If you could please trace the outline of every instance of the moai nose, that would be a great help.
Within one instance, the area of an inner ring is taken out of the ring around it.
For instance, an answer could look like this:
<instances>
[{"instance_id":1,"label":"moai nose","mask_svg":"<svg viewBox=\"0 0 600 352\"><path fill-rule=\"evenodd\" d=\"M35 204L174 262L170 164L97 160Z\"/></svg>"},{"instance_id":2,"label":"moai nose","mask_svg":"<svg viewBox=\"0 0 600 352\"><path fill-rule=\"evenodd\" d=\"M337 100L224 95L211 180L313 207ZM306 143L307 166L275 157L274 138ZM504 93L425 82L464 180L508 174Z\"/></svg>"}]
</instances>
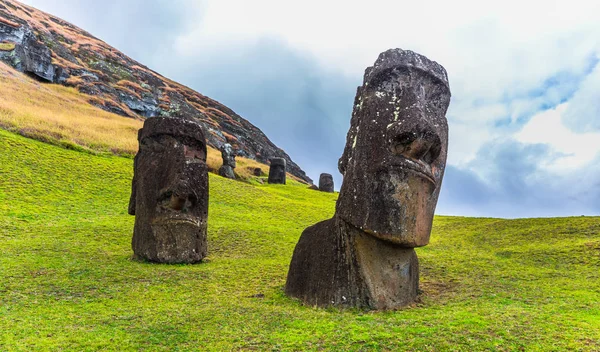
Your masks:
<instances>
[{"instance_id":1,"label":"moai nose","mask_svg":"<svg viewBox=\"0 0 600 352\"><path fill-rule=\"evenodd\" d=\"M406 158L421 161L427 164L431 164L439 157L441 150L441 139L431 125L422 119L407 119L391 124L388 128L388 144L391 152L395 155L402 156Z\"/></svg>"},{"instance_id":2,"label":"moai nose","mask_svg":"<svg viewBox=\"0 0 600 352\"><path fill-rule=\"evenodd\" d=\"M185 205L187 197L183 197L173 193L170 198L169 207L175 210L179 211L183 209Z\"/></svg>"},{"instance_id":3,"label":"moai nose","mask_svg":"<svg viewBox=\"0 0 600 352\"><path fill-rule=\"evenodd\" d=\"M197 197L193 193L187 192L183 192L180 190L175 191L173 190L169 190L162 193L159 202L163 207L171 209L177 211L185 211L195 206L197 202Z\"/></svg>"}]
</instances>

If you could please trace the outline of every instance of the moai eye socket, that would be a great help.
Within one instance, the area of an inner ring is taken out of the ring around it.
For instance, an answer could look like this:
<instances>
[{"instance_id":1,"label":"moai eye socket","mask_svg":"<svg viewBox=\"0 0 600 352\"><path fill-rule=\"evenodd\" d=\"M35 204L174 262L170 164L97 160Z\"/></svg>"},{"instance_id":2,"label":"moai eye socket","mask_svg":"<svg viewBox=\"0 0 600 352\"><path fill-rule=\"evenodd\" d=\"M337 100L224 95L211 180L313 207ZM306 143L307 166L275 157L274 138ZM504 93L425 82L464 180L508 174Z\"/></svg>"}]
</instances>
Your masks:
<instances>
[{"instance_id":1,"label":"moai eye socket","mask_svg":"<svg viewBox=\"0 0 600 352\"><path fill-rule=\"evenodd\" d=\"M399 133L391 140L390 147L392 154L415 160L419 160L429 164L433 163L439 156L441 151L441 141L438 134L428 129L418 129L414 131L407 131Z\"/></svg>"},{"instance_id":2,"label":"moai eye socket","mask_svg":"<svg viewBox=\"0 0 600 352\"><path fill-rule=\"evenodd\" d=\"M162 152L168 148L172 148L174 144L174 140L171 136L165 135L154 135L143 138L140 142L140 148L148 150L154 152Z\"/></svg>"},{"instance_id":3,"label":"moai eye socket","mask_svg":"<svg viewBox=\"0 0 600 352\"><path fill-rule=\"evenodd\" d=\"M408 152L410 152L412 143L416 140L417 136L416 132L404 132L397 135L393 140L391 146L391 152L397 155L402 155Z\"/></svg>"},{"instance_id":4,"label":"moai eye socket","mask_svg":"<svg viewBox=\"0 0 600 352\"><path fill-rule=\"evenodd\" d=\"M190 161L199 161L206 162L206 148L204 144L196 140L187 138L183 140L184 146L184 151L186 159Z\"/></svg>"}]
</instances>

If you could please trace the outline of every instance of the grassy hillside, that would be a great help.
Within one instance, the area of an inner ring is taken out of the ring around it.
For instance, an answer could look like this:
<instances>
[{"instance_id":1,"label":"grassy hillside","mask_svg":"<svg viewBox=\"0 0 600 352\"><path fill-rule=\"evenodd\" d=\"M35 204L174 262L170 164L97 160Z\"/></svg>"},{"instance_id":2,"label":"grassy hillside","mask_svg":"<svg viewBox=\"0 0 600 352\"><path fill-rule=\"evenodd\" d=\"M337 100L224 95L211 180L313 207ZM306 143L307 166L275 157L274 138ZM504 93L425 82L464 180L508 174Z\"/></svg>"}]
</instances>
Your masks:
<instances>
[{"instance_id":1,"label":"grassy hillside","mask_svg":"<svg viewBox=\"0 0 600 352\"><path fill-rule=\"evenodd\" d=\"M128 118L104 111L87 103L91 96L80 93L76 89L57 85L41 83L19 72L0 62L0 127L18 134L71 149L85 151L94 154L112 154L131 157L138 151L137 130L143 126L143 119ZM238 157L235 171L238 176L249 181L253 181L252 172L257 167L268 173L268 166L254 160ZM209 146L207 163L210 169L216 172L222 164L221 155L219 151ZM288 173L288 178L299 179Z\"/></svg>"},{"instance_id":2,"label":"grassy hillside","mask_svg":"<svg viewBox=\"0 0 600 352\"><path fill-rule=\"evenodd\" d=\"M158 265L131 261L130 243L134 218L126 214L132 171L132 159L63 149L0 130L0 332L0 350L228 350L232 349L261 350L400 350L562 350L567 349L600 350L600 219L590 217L512 220L436 217L430 246L419 249L422 289L421 302L408 309L394 312L344 311L306 307L285 296L282 290L292 250L303 228L333 215L336 195L307 190L304 185L253 185L210 176L209 261L198 265Z\"/></svg>"},{"instance_id":3,"label":"grassy hillside","mask_svg":"<svg viewBox=\"0 0 600 352\"><path fill-rule=\"evenodd\" d=\"M306 182L312 182L302 169L281 149L271 142L261 130L226 106L189 88L160 75L82 29L59 18L14 0L0 0L0 60L17 69L43 80L70 86L85 94L80 95L77 103L79 112L91 109L82 109L80 103L85 102L104 110L133 118L157 116L183 116L196 117L203 126L208 145L218 148L224 143L228 143L251 159L266 163L273 157L284 157L287 161L288 171ZM43 98L38 104L44 107L47 99ZM66 91L73 97L74 90ZM92 125L85 125L89 129L93 129ZM27 92L21 99L27 99Z\"/></svg>"}]
</instances>

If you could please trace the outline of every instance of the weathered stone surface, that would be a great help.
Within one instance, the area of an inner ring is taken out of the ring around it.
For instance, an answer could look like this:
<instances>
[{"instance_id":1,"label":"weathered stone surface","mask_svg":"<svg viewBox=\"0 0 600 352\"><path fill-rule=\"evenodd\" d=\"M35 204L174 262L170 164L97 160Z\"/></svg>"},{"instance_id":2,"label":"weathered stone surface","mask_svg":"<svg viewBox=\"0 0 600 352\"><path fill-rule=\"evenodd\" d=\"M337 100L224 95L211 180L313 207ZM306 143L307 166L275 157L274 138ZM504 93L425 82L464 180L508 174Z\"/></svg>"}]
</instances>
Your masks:
<instances>
[{"instance_id":1,"label":"weathered stone surface","mask_svg":"<svg viewBox=\"0 0 600 352\"><path fill-rule=\"evenodd\" d=\"M253 174L255 176L262 176L263 174L263 172L261 168L257 167L255 169L254 167Z\"/></svg>"},{"instance_id":2,"label":"weathered stone surface","mask_svg":"<svg viewBox=\"0 0 600 352\"><path fill-rule=\"evenodd\" d=\"M231 179L236 179L234 170L231 166L227 165L223 165L219 168L218 173L219 175L223 177Z\"/></svg>"},{"instance_id":3,"label":"weathered stone surface","mask_svg":"<svg viewBox=\"0 0 600 352\"><path fill-rule=\"evenodd\" d=\"M230 144L224 144L221 148L221 154L223 163L218 172L221 176L232 179L235 179L235 175L234 170L236 166L235 156L233 148Z\"/></svg>"},{"instance_id":4,"label":"weathered stone surface","mask_svg":"<svg viewBox=\"0 0 600 352\"><path fill-rule=\"evenodd\" d=\"M41 80L69 85L90 96L90 103L107 111L129 117L184 116L196 118L203 128L208 145L218 149L225 143L230 143L235 149L237 155L265 163L272 157L282 157L286 159L288 172L309 183L313 182L298 165L283 150L279 148L258 128L226 106L189 88L172 81L125 55L89 33L61 19L16 1L10 0L0 0L0 42L6 41L15 45L13 50L0 50L0 59L15 68Z\"/></svg>"},{"instance_id":5,"label":"weathered stone surface","mask_svg":"<svg viewBox=\"0 0 600 352\"><path fill-rule=\"evenodd\" d=\"M392 243L380 240L356 228L335 216L333 218L313 225L304 231L295 249L289 270L285 290L288 295L298 298L308 305L357 307L375 309L391 309L401 307L413 302L417 295L418 285L418 261L414 249L400 247Z\"/></svg>"},{"instance_id":6,"label":"weathered stone surface","mask_svg":"<svg viewBox=\"0 0 600 352\"><path fill-rule=\"evenodd\" d=\"M233 149L231 145L227 143L221 147L221 153L223 161L223 165L227 165L232 167L233 168L237 167L236 166L235 154Z\"/></svg>"},{"instance_id":7,"label":"weathered stone surface","mask_svg":"<svg viewBox=\"0 0 600 352\"><path fill-rule=\"evenodd\" d=\"M358 88L344 153L340 159L339 168L344 177L334 217L306 229L301 236L293 255L286 285L286 293L309 304L322 306L333 305L361 307L373 309L393 309L412 303L416 297L418 288L418 261L413 248L427 245L446 162L448 130L445 114L450 101L450 92L446 73L441 65L411 51L392 49L381 54L373 66L366 69L363 85Z\"/></svg>"},{"instance_id":8,"label":"weathered stone surface","mask_svg":"<svg viewBox=\"0 0 600 352\"><path fill-rule=\"evenodd\" d=\"M270 167L268 179L268 183L273 184L286 184L286 160L283 158L272 158L270 161Z\"/></svg>"},{"instance_id":9,"label":"weathered stone surface","mask_svg":"<svg viewBox=\"0 0 600 352\"><path fill-rule=\"evenodd\" d=\"M62 70L52 64L52 60L51 51L44 45L38 41L32 30L28 27L19 25L14 27L0 21L0 41L6 41L15 44L15 49L7 52L0 52L0 59L9 63L17 69L41 80L52 82L58 82L61 75Z\"/></svg>"},{"instance_id":10,"label":"weathered stone surface","mask_svg":"<svg viewBox=\"0 0 600 352\"><path fill-rule=\"evenodd\" d=\"M315 185L310 185L308 188L312 190L319 190L319 187Z\"/></svg>"},{"instance_id":11,"label":"weathered stone surface","mask_svg":"<svg viewBox=\"0 0 600 352\"><path fill-rule=\"evenodd\" d=\"M320 191L333 193L334 191L334 183L333 178L331 174L323 173L322 173L319 178L319 187L318 187Z\"/></svg>"},{"instance_id":12,"label":"weathered stone surface","mask_svg":"<svg viewBox=\"0 0 600 352\"><path fill-rule=\"evenodd\" d=\"M197 122L180 118L155 117L147 119L138 134L139 150L134 160L134 175L132 185L132 192L129 207L129 213L136 216L132 244L135 257L155 262L166 263L192 263L201 261L207 255L207 240L206 236L208 208L208 171L206 163L206 143L202 129Z\"/></svg>"}]
</instances>

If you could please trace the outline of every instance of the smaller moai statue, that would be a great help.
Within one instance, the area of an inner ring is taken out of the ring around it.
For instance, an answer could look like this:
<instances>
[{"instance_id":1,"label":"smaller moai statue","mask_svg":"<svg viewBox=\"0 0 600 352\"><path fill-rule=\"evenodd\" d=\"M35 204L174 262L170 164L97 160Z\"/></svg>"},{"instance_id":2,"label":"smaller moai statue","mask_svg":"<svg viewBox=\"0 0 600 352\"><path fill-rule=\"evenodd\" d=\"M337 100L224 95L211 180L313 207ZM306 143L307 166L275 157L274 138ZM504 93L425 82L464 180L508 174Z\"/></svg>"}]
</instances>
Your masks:
<instances>
[{"instance_id":1,"label":"smaller moai statue","mask_svg":"<svg viewBox=\"0 0 600 352\"><path fill-rule=\"evenodd\" d=\"M134 231L132 241L132 247L135 257L152 262L165 263L192 263L199 262L207 255L208 181L208 169L206 163L207 148L204 133L198 122L181 118L165 117L153 117L145 120L143 127L138 133L139 150L134 159L134 173L132 183L132 190L128 212L135 217Z\"/></svg>"},{"instance_id":2,"label":"smaller moai statue","mask_svg":"<svg viewBox=\"0 0 600 352\"><path fill-rule=\"evenodd\" d=\"M270 159L270 167L268 179L268 184L286 184L286 159L277 157Z\"/></svg>"},{"instance_id":3,"label":"smaller moai statue","mask_svg":"<svg viewBox=\"0 0 600 352\"><path fill-rule=\"evenodd\" d=\"M236 168L236 164L234 150L230 144L226 143L220 148L223 162L222 166L218 170L219 175L231 179L235 179L235 175L234 170Z\"/></svg>"},{"instance_id":4,"label":"smaller moai statue","mask_svg":"<svg viewBox=\"0 0 600 352\"><path fill-rule=\"evenodd\" d=\"M332 193L334 192L334 183L332 175L327 173L323 173L320 175L319 182L319 190L323 192L327 192Z\"/></svg>"}]
</instances>

